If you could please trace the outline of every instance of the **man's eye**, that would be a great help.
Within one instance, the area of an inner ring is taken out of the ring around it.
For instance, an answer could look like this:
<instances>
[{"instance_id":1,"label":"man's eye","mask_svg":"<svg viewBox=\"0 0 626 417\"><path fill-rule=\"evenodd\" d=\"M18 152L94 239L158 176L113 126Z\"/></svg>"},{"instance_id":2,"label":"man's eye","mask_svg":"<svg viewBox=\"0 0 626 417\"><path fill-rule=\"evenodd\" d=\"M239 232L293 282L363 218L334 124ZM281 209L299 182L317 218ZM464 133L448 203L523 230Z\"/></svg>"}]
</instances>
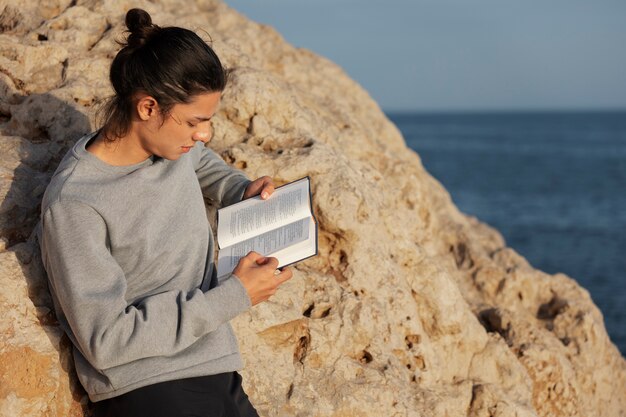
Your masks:
<instances>
[{"instance_id":1,"label":"man's eye","mask_svg":"<svg viewBox=\"0 0 626 417\"><path fill-rule=\"evenodd\" d=\"M196 127L196 125L190 122L187 122L188 126L191 127Z\"/></svg>"}]
</instances>

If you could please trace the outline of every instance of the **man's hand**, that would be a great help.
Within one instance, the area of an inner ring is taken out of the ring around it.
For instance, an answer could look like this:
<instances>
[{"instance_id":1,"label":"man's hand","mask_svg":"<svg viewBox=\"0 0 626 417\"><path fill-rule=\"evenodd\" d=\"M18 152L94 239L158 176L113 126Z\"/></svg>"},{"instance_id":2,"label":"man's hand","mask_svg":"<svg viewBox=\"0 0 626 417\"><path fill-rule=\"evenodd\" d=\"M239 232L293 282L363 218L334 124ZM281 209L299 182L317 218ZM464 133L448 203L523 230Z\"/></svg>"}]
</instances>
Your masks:
<instances>
[{"instance_id":1,"label":"man's hand","mask_svg":"<svg viewBox=\"0 0 626 417\"><path fill-rule=\"evenodd\" d=\"M255 180L248 185L244 193L243 197L244 201L246 199L260 194L261 198L264 200L268 199L274 191L275 186L271 177L267 176L263 176Z\"/></svg>"},{"instance_id":2,"label":"man's hand","mask_svg":"<svg viewBox=\"0 0 626 417\"><path fill-rule=\"evenodd\" d=\"M239 278L246 290L253 306L270 298L276 291L278 287L292 277L292 273L290 268L284 267L280 273L276 274L278 264L278 260L273 257L264 257L256 252L249 252L245 257L241 258L233 273Z\"/></svg>"}]
</instances>

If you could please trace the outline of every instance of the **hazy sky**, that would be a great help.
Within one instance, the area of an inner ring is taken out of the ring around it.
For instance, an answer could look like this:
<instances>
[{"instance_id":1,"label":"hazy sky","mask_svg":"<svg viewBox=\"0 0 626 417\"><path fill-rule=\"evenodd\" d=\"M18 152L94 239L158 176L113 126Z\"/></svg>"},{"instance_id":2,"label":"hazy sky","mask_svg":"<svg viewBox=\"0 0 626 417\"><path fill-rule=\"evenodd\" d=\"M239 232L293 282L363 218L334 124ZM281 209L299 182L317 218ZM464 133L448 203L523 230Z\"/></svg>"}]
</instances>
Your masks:
<instances>
[{"instance_id":1,"label":"hazy sky","mask_svg":"<svg viewBox=\"0 0 626 417\"><path fill-rule=\"evenodd\" d=\"M370 92L384 110L585 109L626 108L626 0L295 0L225 0L229 5L253 20L273 26L293 45L309 49L334 61Z\"/></svg>"}]
</instances>

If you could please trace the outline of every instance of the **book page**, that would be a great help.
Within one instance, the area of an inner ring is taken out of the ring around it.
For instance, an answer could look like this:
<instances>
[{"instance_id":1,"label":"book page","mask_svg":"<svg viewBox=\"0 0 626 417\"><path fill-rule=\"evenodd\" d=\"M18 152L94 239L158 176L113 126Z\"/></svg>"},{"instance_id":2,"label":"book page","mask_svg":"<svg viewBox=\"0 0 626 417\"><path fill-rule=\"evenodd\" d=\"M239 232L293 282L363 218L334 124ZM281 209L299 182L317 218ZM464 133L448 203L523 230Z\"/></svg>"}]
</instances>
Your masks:
<instances>
[{"instance_id":1,"label":"book page","mask_svg":"<svg viewBox=\"0 0 626 417\"><path fill-rule=\"evenodd\" d=\"M316 225L314 221L309 222L309 239L301 242L272 254L275 257L279 260L279 267L282 267L300 261L316 254L317 252L317 241L315 237L316 233L315 229Z\"/></svg>"},{"instance_id":2,"label":"book page","mask_svg":"<svg viewBox=\"0 0 626 417\"><path fill-rule=\"evenodd\" d=\"M264 256L274 256L273 254L291 246L307 240L309 236L311 228L310 224L314 223L311 217L306 218L270 231L238 243L226 248L220 249L218 256L218 269L217 273L218 277L225 275L233 271L240 259L252 251L257 252ZM279 257L279 266L281 265Z\"/></svg>"},{"instance_id":3,"label":"book page","mask_svg":"<svg viewBox=\"0 0 626 417\"><path fill-rule=\"evenodd\" d=\"M263 200L257 196L218 210L218 229L217 233L219 247L224 248L249 239L255 236L269 231L283 225L311 216L309 182L308 178L304 178L277 188L269 199Z\"/></svg>"}]
</instances>

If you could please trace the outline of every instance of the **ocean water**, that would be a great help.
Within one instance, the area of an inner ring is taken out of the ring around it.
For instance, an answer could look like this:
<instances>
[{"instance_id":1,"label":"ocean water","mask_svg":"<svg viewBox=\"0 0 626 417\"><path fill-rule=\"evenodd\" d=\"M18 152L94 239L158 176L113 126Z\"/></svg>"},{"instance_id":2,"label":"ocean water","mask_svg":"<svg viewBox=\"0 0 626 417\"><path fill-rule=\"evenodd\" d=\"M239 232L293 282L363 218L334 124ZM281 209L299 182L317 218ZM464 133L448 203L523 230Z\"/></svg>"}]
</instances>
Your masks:
<instances>
[{"instance_id":1,"label":"ocean water","mask_svg":"<svg viewBox=\"0 0 626 417\"><path fill-rule=\"evenodd\" d=\"M573 278L589 291L593 300L602 311L609 336L626 357L626 112L587 112L567 113L547 112L541 113L412 114L387 114L404 135L407 145L419 153L427 170L447 188L456 204L463 212L474 215L502 233L508 245L525 257L534 267L549 273L562 272Z\"/></svg>"}]
</instances>

